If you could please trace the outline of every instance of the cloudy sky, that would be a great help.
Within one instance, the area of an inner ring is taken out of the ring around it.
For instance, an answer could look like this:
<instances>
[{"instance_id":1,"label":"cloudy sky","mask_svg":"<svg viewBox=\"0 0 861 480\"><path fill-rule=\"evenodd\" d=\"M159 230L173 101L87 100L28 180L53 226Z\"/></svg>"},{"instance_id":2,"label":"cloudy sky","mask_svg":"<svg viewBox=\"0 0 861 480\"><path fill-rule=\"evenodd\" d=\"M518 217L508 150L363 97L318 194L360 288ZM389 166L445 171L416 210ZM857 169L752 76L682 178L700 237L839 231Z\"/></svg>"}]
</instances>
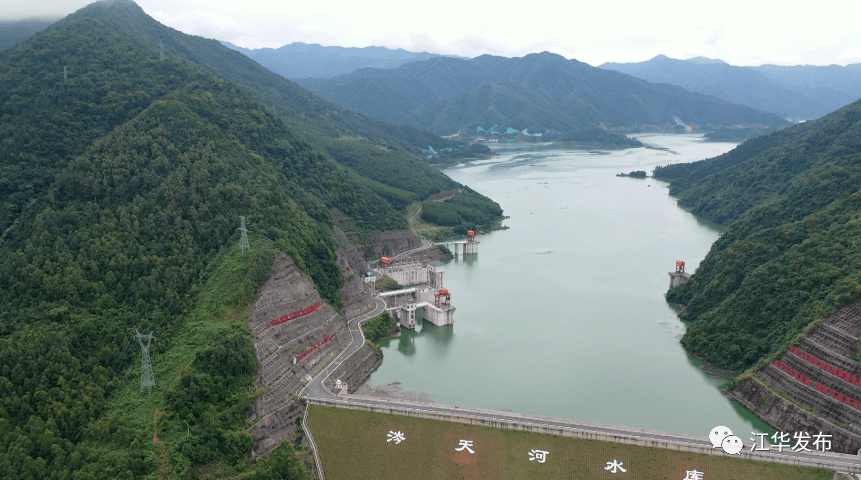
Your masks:
<instances>
[{"instance_id":1,"label":"cloudy sky","mask_svg":"<svg viewBox=\"0 0 861 480\"><path fill-rule=\"evenodd\" d=\"M624 1L510 2L447 0L409 2L388 0L267 1L259 0L137 0L144 11L162 23L187 33L224 40L246 48L276 47L296 41L356 47L373 45L471 57L483 54L521 56L531 52L550 51L594 65L609 61L617 62L644 61L658 54L684 59L699 56L719 58L736 65L757 65L768 63L784 65L807 64L819 65L861 63L861 32L857 18L857 0L820 0L810 3L763 0L681 1L674 0ZM2 0L0 20L19 19L37 16L63 16L84 6L92 0Z\"/></svg>"}]
</instances>

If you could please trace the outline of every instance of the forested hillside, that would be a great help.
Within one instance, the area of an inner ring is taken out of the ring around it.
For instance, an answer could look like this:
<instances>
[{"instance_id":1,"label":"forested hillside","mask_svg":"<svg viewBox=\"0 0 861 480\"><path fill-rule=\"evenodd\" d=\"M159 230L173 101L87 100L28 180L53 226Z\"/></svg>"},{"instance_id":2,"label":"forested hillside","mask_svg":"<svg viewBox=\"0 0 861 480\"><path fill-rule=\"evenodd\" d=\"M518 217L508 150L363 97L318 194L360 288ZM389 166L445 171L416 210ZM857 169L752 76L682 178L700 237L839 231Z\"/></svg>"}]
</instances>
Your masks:
<instances>
[{"instance_id":1,"label":"forested hillside","mask_svg":"<svg viewBox=\"0 0 861 480\"><path fill-rule=\"evenodd\" d=\"M518 131L527 128L531 131L546 129L568 132L576 130L597 128L602 123L607 127L644 125L675 125L674 114L684 122L706 127L741 124L784 125L788 123L777 116L666 84L654 84L616 72L600 69L544 51L515 59L485 55L470 60L440 57L420 62L412 62L393 69L363 69L331 79L300 79L299 83L342 105L390 121L416 126L442 134L454 133L462 129L473 133L479 125L488 130L496 123L503 133L509 126Z\"/></svg>"},{"instance_id":2,"label":"forested hillside","mask_svg":"<svg viewBox=\"0 0 861 480\"><path fill-rule=\"evenodd\" d=\"M300 132L320 153L327 154L331 143L346 144L354 155L365 159L367 144L394 150L393 154L408 164L416 160L413 155L407 154L403 149L415 154L430 144L435 148L456 147L454 143L417 128L393 124L350 110L326 100L279 75L270 71L244 55L226 47L216 40L188 35L158 23L130 0L116 0L109 2L97 2L67 17L50 28L57 28L81 16L97 15L100 20L115 28L129 33L128 39L139 47L153 54L182 59L206 73L232 81L247 88L272 108L292 130ZM418 171L422 164L411 166ZM364 160L373 163L369 158Z\"/></svg>"},{"instance_id":3,"label":"forested hillside","mask_svg":"<svg viewBox=\"0 0 861 480\"><path fill-rule=\"evenodd\" d=\"M711 220L729 225L688 283L669 290L668 300L686 305L681 318L692 323L682 341L690 351L720 366L736 370L751 366L766 355L784 348L804 326L861 295L861 121L861 102L856 102L816 121L809 122L745 142L731 152L709 160L655 169L655 177L671 181L671 193L678 196L680 204Z\"/></svg>"},{"instance_id":4,"label":"forested hillside","mask_svg":"<svg viewBox=\"0 0 861 480\"><path fill-rule=\"evenodd\" d=\"M328 114L302 108L327 103L305 91L306 104L286 98L274 109L242 85L210 74L185 59L140 47L149 32L133 19L138 5L122 0L91 5L47 29L0 58L0 305L0 478L110 479L147 477L184 478L190 472L247 473L247 478L305 478L289 445L259 463L250 464L249 401L257 393L247 388L257 364L241 313L280 250L288 253L312 280L324 301L338 308L343 275L335 260L337 244L332 231L332 209L344 212L363 232L406 227L405 205L459 185L397 147L375 138L324 137L327 147L344 149L339 158L319 149L322 125L302 122ZM151 396L137 393L141 353L134 331L154 332L153 356L159 355L157 388ZM241 254L237 248L239 215L247 216L252 251ZM134 402L149 402L149 418L142 418ZM172 40L180 42L187 38L174 30ZM499 206L473 192L491 207Z\"/></svg>"}]
</instances>

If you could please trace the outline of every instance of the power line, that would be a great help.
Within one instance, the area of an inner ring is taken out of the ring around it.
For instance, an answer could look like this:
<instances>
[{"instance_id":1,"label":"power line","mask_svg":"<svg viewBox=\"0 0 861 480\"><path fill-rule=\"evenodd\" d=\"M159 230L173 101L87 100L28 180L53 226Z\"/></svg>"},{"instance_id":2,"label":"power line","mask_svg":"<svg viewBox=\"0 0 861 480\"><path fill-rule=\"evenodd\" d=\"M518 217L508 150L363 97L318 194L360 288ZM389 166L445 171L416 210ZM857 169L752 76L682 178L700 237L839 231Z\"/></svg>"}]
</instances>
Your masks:
<instances>
[{"instance_id":1,"label":"power line","mask_svg":"<svg viewBox=\"0 0 861 480\"><path fill-rule=\"evenodd\" d=\"M241 222L241 226L237 229L241 232L240 245L240 251L245 252L246 250L250 250L250 248L247 236L246 220L246 216L240 216Z\"/></svg>"},{"instance_id":2,"label":"power line","mask_svg":"<svg viewBox=\"0 0 861 480\"><path fill-rule=\"evenodd\" d=\"M142 349L141 374L141 380L140 391L141 393L146 389L150 395L151 391L155 384L154 376L151 362L150 349L151 341L155 339L151 332L147 335L142 334L136 330L135 338L137 339ZM144 344L144 340L146 340L146 344Z\"/></svg>"},{"instance_id":3,"label":"power line","mask_svg":"<svg viewBox=\"0 0 861 480\"><path fill-rule=\"evenodd\" d=\"M202 270L200 271L195 279L190 282L192 286L202 279L204 276L215 263L218 257L223 253L230 243L233 236L232 234ZM182 296L179 296L167 309L163 309L162 318L156 328L159 328L165 324L176 309L182 304L187 307ZM78 431L76 446L86 443L92 436L95 430L90 424L86 431L86 436L82 441L81 438L83 431ZM125 354L132 343L128 342L122 351L121 355L115 358L112 370L117 370L121 363L121 358L125 357ZM91 448L87 453L86 457L82 460L81 465L86 465L89 459L96 450ZM70 463L60 480L65 480L72 471L73 465ZM186 294L190 293L192 288L190 286Z\"/></svg>"}]
</instances>

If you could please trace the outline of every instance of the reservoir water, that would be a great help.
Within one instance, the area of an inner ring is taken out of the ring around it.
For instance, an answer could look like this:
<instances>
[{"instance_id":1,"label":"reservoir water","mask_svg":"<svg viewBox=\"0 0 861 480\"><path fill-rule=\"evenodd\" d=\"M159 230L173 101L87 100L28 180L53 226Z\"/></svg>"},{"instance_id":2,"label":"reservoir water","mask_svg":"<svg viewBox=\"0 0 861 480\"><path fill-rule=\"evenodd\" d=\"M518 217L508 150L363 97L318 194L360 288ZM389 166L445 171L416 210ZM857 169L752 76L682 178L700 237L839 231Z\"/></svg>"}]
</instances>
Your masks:
<instances>
[{"instance_id":1,"label":"reservoir water","mask_svg":"<svg viewBox=\"0 0 861 480\"><path fill-rule=\"evenodd\" d=\"M646 170L650 175L655 166L704 159L729 151L735 144L706 142L698 135L645 135L637 138L667 150L641 148L601 153L498 147L496 157L445 170L450 177L501 203L510 229L479 236L479 253L449 262L443 278L456 307L455 324L439 328L425 321L416 331L404 330L399 338L382 341L384 362L368 381L374 386L399 381L403 390L428 394L438 403L494 409L706 436L714 426L726 425L746 442L750 432L769 432L769 427L723 396L718 387L727 381L712 377L678 343L686 328L663 298L677 259L686 260L688 272L693 272L718 237L721 227L704 222L678 207L665 182L614 176L623 171Z\"/></svg>"}]
</instances>

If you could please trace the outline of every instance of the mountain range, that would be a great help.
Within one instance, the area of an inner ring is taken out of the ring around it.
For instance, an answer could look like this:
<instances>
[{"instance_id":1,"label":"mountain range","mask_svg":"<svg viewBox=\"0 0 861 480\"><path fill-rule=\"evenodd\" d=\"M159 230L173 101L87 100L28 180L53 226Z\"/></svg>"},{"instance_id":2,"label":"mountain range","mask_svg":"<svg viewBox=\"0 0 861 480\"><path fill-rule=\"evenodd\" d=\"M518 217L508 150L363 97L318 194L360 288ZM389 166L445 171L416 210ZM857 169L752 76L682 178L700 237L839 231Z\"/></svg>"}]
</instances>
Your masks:
<instances>
[{"instance_id":1,"label":"mountain range","mask_svg":"<svg viewBox=\"0 0 861 480\"><path fill-rule=\"evenodd\" d=\"M262 479L307 478L296 465L290 444L259 463L247 462L252 440L248 432L254 370L258 364L245 323L245 309L279 252L288 254L334 313L342 306L342 285L357 276L343 260L341 246L358 247L382 231L407 228L407 206L444 191L455 195L437 206L464 224L489 227L502 211L496 203L453 181L408 150L412 145L447 144L433 134L387 123L331 103L214 41L184 34L159 24L130 0L97 1L50 26L0 57L0 338L0 478L143 478L167 473L181 479L194 467ZM151 395L137 390L142 349L134 338L137 330L155 333L152 352L157 387ZM238 249L240 216L246 217L249 251ZM164 370L168 349L186 359L172 370ZM352 225L349 238L338 231L341 223Z\"/></svg>"},{"instance_id":2,"label":"mountain range","mask_svg":"<svg viewBox=\"0 0 861 480\"><path fill-rule=\"evenodd\" d=\"M403 49L390 49L383 47L368 47L358 48L334 46L326 46L296 42L276 48L247 49L222 40L223 45L240 52L272 71L290 79L310 77L329 78L349 73L360 68L373 68L392 69L409 62L426 60L440 55L425 52L410 52Z\"/></svg>"},{"instance_id":3,"label":"mountain range","mask_svg":"<svg viewBox=\"0 0 861 480\"><path fill-rule=\"evenodd\" d=\"M583 129L633 127L645 125L673 126L687 124L708 128L742 124L780 126L788 124L784 119L743 106L669 85L652 83L616 72L597 68L547 52L512 58L484 55L471 59L439 57L424 61L408 63L394 69L360 69L349 74L329 79L297 79L299 83L329 99L347 107L388 121L414 126L440 134L449 134L461 131L474 131L480 126L487 131L495 125L502 129L570 132Z\"/></svg>"},{"instance_id":4,"label":"mountain range","mask_svg":"<svg viewBox=\"0 0 861 480\"><path fill-rule=\"evenodd\" d=\"M734 66L720 60L698 57L686 60L673 59L663 55L659 55L647 61L630 63L603 63L599 68L617 71L652 82L676 85L691 91L710 95L763 111L797 119L810 119L817 118L861 98L861 64L818 66L805 65L793 66L764 65L756 67Z\"/></svg>"},{"instance_id":5,"label":"mountain range","mask_svg":"<svg viewBox=\"0 0 861 480\"><path fill-rule=\"evenodd\" d=\"M55 21L53 20L35 20L7 21L0 20L0 52L23 43L40 31L44 29Z\"/></svg>"}]
</instances>

